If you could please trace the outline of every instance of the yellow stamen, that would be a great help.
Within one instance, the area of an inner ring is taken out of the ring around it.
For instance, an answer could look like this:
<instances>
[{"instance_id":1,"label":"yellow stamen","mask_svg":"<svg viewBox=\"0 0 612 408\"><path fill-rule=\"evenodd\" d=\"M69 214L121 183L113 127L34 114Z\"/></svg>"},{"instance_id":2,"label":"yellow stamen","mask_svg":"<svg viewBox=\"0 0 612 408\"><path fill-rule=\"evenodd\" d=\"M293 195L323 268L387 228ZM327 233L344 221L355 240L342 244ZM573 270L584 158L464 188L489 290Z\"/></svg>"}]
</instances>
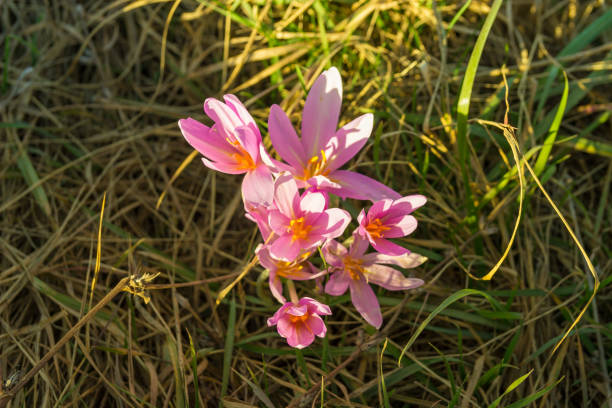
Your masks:
<instances>
[{"instance_id":1,"label":"yellow stamen","mask_svg":"<svg viewBox=\"0 0 612 408\"><path fill-rule=\"evenodd\" d=\"M226 137L226 141L233 146L236 151L235 153L231 153L231 157L236 161L236 170L241 170L247 171L255 169L256 165L249 153L243 148L237 140L232 140Z\"/></svg>"},{"instance_id":2,"label":"yellow stamen","mask_svg":"<svg viewBox=\"0 0 612 408\"><path fill-rule=\"evenodd\" d=\"M299 240L305 239L308 235L313 226L305 224L304 216L299 218L290 220L290 225L287 229L287 231L292 233L292 242Z\"/></svg>"},{"instance_id":3,"label":"yellow stamen","mask_svg":"<svg viewBox=\"0 0 612 408\"><path fill-rule=\"evenodd\" d=\"M325 150L321 150L321 155L312 157L308 160L306 168L304 170L304 175L298 178L305 181L313 177L318 175L322 175L326 176L330 171L326 168L328 163L326 155L324 151Z\"/></svg>"},{"instance_id":4,"label":"yellow stamen","mask_svg":"<svg viewBox=\"0 0 612 408\"><path fill-rule=\"evenodd\" d=\"M370 222L365 228L372 238L375 239L381 238L384 236L384 232L392 228L390 227L382 224L381 220L377 217L376 219Z\"/></svg>"},{"instance_id":5,"label":"yellow stamen","mask_svg":"<svg viewBox=\"0 0 612 408\"><path fill-rule=\"evenodd\" d=\"M365 271L362 265L362 259L356 259L346 256L343 261L345 268L351 279L357 281L365 277Z\"/></svg>"}]
</instances>

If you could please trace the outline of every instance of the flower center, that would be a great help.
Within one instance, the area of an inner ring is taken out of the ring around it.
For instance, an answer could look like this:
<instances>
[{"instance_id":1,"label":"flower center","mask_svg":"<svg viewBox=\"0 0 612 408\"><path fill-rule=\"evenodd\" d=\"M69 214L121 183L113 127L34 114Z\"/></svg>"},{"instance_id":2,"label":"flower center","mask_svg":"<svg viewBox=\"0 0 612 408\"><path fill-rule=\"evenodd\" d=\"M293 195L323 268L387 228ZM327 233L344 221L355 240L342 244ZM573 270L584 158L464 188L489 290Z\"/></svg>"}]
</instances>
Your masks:
<instances>
[{"instance_id":1,"label":"flower center","mask_svg":"<svg viewBox=\"0 0 612 408\"><path fill-rule=\"evenodd\" d=\"M382 221L378 218L376 218L376 219L368 223L368 224L365 228L369 235L374 239L382 238L384 236L384 232L392 228L390 227L382 224Z\"/></svg>"},{"instance_id":2,"label":"flower center","mask_svg":"<svg viewBox=\"0 0 612 408\"><path fill-rule=\"evenodd\" d=\"M290 220L290 225L287 229L287 231L292 233L292 242L298 240L302 240L306 238L313 226L305 224L305 220L303 216L299 218Z\"/></svg>"},{"instance_id":3,"label":"flower center","mask_svg":"<svg viewBox=\"0 0 612 408\"><path fill-rule=\"evenodd\" d=\"M307 252L302 254L295 260L291 262L283 261L276 261L276 268L277 266L276 275L286 278L291 278L294 274L298 273L304 269L304 265L307 259L308 259L312 252Z\"/></svg>"},{"instance_id":4,"label":"flower center","mask_svg":"<svg viewBox=\"0 0 612 408\"><path fill-rule=\"evenodd\" d=\"M327 158L325 152L321 149L321 156L314 156L310 158L304 170L303 176L298 178L305 181L315 176L320 175L327 175L330 171L326 169L327 163Z\"/></svg>"},{"instance_id":5,"label":"flower center","mask_svg":"<svg viewBox=\"0 0 612 408\"><path fill-rule=\"evenodd\" d=\"M297 324L304 323L308 320L309 316L307 312L306 314L305 314L301 316L289 315L289 318L292 324Z\"/></svg>"},{"instance_id":6,"label":"flower center","mask_svg":"<svg viewBox=\"0 0 612 408\"><path fill-rule=\"evenodd\" d=\"M228 138L225 140L232 145L237 152L231 154L231 157L235 160L236 164L236 170L244 171L248 171L253 170L257 167L255 163L250 155L240 144L237 140L231 140Z\"/></svg>"},{"instance_id":7,"label":"flower center","mask_svg":"<svg viewBox=\"0 0 612 408\"><path fill-rule=\"evenodd\" d=\"M361 279L365 276L364 269L361 265L362 265L362 260L353 258L346 256L343 261L346 271L349 275L351 279L357 281Z\"/></svg>"}]
</instances>

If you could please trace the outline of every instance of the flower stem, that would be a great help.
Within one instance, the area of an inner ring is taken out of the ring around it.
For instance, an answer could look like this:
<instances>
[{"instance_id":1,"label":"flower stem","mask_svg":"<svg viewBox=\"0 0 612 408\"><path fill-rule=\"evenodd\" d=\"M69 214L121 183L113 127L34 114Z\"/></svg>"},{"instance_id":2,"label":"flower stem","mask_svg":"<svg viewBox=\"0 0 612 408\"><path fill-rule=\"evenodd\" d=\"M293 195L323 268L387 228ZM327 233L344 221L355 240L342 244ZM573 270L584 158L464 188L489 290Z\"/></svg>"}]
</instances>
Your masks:
<instances>
[{"instance_id":1,"label":"flower stem","mask_svg":"<svg viewBox=\"0 0 612 408\"><path fill-rule=\"evenodd\" d=\"M290 297L292 303L296 304L299 302L299 298L296 291L295 286L293 281L289 279L287 279L287 286L289 291Z\"/></svg>"}]
</instances>

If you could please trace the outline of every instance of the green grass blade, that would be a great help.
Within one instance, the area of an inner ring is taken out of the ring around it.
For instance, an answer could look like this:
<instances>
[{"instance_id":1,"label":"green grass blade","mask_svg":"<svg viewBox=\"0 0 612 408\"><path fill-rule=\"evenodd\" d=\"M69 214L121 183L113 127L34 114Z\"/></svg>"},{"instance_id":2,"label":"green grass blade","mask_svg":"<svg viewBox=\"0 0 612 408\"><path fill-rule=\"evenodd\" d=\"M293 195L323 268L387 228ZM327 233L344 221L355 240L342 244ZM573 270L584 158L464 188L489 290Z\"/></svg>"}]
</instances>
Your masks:
<instances>
[{"instance_id":1,"label":"green grass blade","mask_svg":"<svg viewBox=\"0 0 612 408\"><path fill-rule=\"evenodd\" d=\"M511 392L521 384L530 376L533 371L533 369L526 374L520 377L511 383L504 392L503 394L490 404L488 408L496 408L499 404L504 396Z\"/></svg>"},{"instance_id":2,"label":"green grass blade","mask_svg":"<svg viewBox=\"0 0 612 408\"><path fill-rule=\"evenodd\" d=\"M499 303L486 293L475 289L462 289L448 297L438 306L431 313L419 326L402 350L398 362L398 366L401 366L401 360L403 356L410 347L416 340L420 334L426 327L432 319L449 306L458 300L470 295L479 295L485 297L493 306L499 306Z\"/></svg>"},{"instance_id":3,"label":"green grass blade","mask_svg":"<svg viewBox=\"0 0 612 408\"><path fill-rule=\"evenodd\" d=\"M538 399L548 392L557 385L564 379L560 378L556 383L552 384L537 392L527 397L506 407L509 408L521 408L530 405L534 401Z\"/></svg>"},{"instance_id":4,"label":"green grass blade","mask_svg":"<svg viewBox=\"0 0 612 408\"><path fill-rule=\"evenodd\" d=\"M233 295L230 302L230 306L226 336L225 341L224 355L223 364L222 383L221 398L225 397L229 383L229 377L231 369L232 356L234 347L235 326L236 316L236 305L235 296Z\"/></svg>"},{"instance_id":5,"label":"green grass blade","mask_svg":"<svg viewBox=\"0 0 612 408\"><path fill-rule=\"evenodd\" d=\"M22 175L30 187L39 183L40 179L26 151L20 146L19 150L20 150L17 160L17 165ZM47 216L51 217L51 209L48 198L41 184L36 186L32 191L35 200L39 206Z\"/></svg>"},{"instance_id":6,"label":"green grass blade","mask_svg":"<svg viewBox=\"0 0 612 408\"><path fill-rule=\"evenodd\" d=\"M566 74L563 70L564 80L564 87L563 94L553 121L549 129L548 135L545 140L539 154L534 167L535 174L539 177L542 173L548 160L554 144L565 112L568 96L569 87L568 84L568 79Z\"/></svg>"},{"instance_id":7,"label":"green grass blade","mask_svg":"<svg viewBox=\"0 0 612 408\"><path fill-rule=\"evenodd\" d=\"M479 34L470 57L458 99L457 110L457 141L459 149L459 159L465 187L467 195L467 203L471 213L473 213L474 205L467 172L468 151L467 136L467 132L468 128L467 123L472 91L479 63L487 38L503 0L495 0Z\"/></svg>"}]
</instances>

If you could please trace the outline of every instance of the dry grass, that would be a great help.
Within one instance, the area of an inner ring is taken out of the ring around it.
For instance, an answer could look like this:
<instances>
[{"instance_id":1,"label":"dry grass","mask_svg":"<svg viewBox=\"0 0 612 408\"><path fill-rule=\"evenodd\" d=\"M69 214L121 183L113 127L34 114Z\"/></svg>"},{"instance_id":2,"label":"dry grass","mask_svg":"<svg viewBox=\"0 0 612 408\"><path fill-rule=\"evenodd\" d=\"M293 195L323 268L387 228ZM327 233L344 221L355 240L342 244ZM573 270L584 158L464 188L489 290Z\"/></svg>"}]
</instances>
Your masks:
<instances>
[{"instance_id":1,"label":"dry grass","mask_svg":"<svg viewBox=\"0 0 612 408\"><path fill-rule=\"evenodd\" d=\"M0 373L4 380L35 365L86 313L95 262L100 205L106 191L100 273L93 297L96 303L141 263L145 271L160 271L149 305L126 293L117 296L81 329L8 404L12 407L217 406L223 394L226 407L277 406L349 406L489 406L513 381L533 370L530 376L502 400L502 407L519 400L536 407L611 406L610 378L612 340L609 287L612 247L610 100L611 37L606 29L564 54L562 49L588 30L607 9L600 1L526 2L506 0L488 38L472 94L471 118L504 121L502 65L510 77L510 121L524 155L542 144L564 87L559 75L550 87L544 82L550 68L563 64L570 80L570 103L542 180L588 252L603 285L576 330L553 355L552 349L588 301L592 285L585 262L559 219L530 178L519 233L507 259L491 282L474 281L467 273L482 277L504 253L518 212L516 175L492 194L514 162L500 130L471 122L468 169L473 202L469 202L462 176L455 124L457 95L480 26L489 11L488 2L474 0L451 28L449 24L463 3L425 5L416 1L357 2L281 1L234 2L230 13L223 2L145 1L0 2L3 50L0 106L2 144L0 170ZM404 194L421 192L431 199L419 214L420 228L403 243L431 258L416 274L428 283L422 290L403 293L380 292L385 324L378 336L357 316L347 297L325 299L335 307L327 339L297 355L264 322L276 308L257 267L215 308L215 298L249 260L260 237L243 215L238 178L209 171L195 159L171 184L169 180L190 151L175 122L188 115L203 121L202 100L236 92L265 130L268 105L281 102L298 124L306 87L330 64L340 67L345 87L342 122L366 110L376 113L375 135L351 167L381 179ZM417 327L445 298L463 288L480 289L497 301L495 308L477 294L455 302L429 323L397 368L399 353ZM544 389L549 390L531 404L525 399ZM163 191L168 193L158 210L155 205Z\"/></svg>"}]
</instances>

